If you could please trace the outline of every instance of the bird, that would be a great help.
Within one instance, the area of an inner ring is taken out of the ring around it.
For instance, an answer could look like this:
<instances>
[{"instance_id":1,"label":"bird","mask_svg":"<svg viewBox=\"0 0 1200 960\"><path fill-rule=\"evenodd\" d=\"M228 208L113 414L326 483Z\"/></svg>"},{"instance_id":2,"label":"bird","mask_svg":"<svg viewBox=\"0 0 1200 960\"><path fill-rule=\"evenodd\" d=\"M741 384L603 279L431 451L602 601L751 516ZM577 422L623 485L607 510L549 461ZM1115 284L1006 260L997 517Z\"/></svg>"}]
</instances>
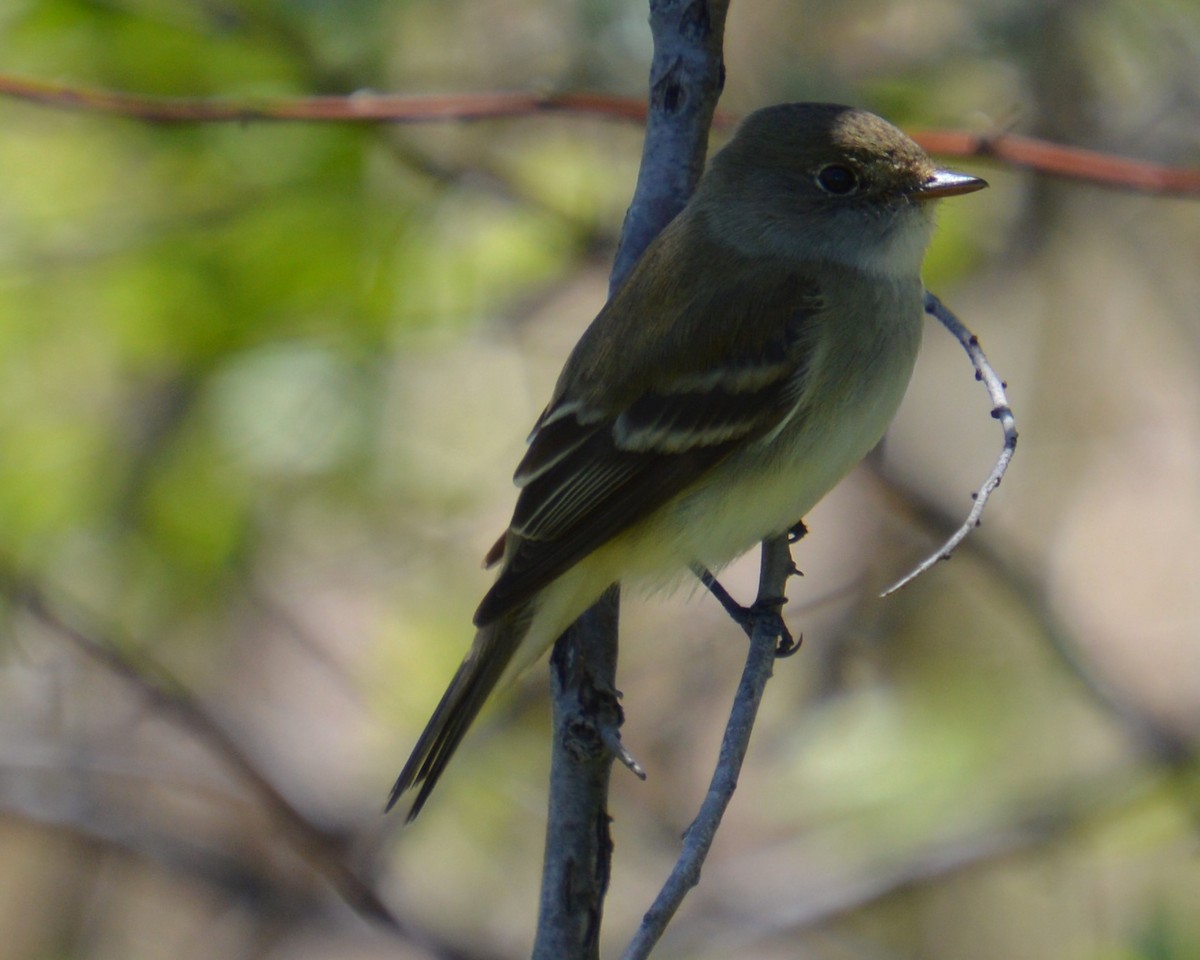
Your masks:
<instances>
[{"instance_id":1,"label":"bird","mask_svg":"<svg viewBox=\"0 0 1200 960\"><path fill-rule=\"evenodd\" d=\"M881 439L908 386L922 338L924 286L919 272L932 234L934 201L987 187L978 177L939 168L905 133L873 113L841 104L782 103L754 111L710 160L687 204L659 234L573 347L513 477L518 493L510 525L485 558L498 574L474 613L475 638L394 784L386 810L416 789L406 820L419 814L490 693L534 662L609 586L619 582L668 588L699 567L716 571L765 538L787 532Z\"/></svg>"}]
</instances>

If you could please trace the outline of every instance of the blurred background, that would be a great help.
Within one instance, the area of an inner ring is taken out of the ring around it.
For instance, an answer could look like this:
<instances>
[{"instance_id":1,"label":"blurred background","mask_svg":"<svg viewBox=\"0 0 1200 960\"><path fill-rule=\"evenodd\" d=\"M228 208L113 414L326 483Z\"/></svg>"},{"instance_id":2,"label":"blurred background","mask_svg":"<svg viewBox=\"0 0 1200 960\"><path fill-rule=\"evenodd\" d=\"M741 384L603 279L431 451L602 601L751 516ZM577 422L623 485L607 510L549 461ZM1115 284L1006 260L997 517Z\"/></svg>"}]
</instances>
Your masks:
<instances>
[{"instance_id":1,"label":"blurred background","mask_svg":"<svg viewBox=\"0 0 1200 960\"><path fill-rule=\"evenodd\" d=\"M380 811L393 778L471 638L470 616L490 577L478 564L512 509L511 471L569 347L604 301L609 261L640 158L636 124L559 114L467 123L363 128L295 123L162 126L0 100L0 958L525 957L536 919L548 756L545 665L492 705L415 826ZM1013 468L968 547L892 599L876 597L963 517L1002 440L964 353L932 322L913 387L883 449L811 514L786 616L805 648L776 667L740 786L703 876L656 957L1182 960L1200 956L1200 377L1200 222L1195 201L1136 195L960 161L993 189L945 205L925 279L981 338L1008 385L1022 440ZM727 26L724 110L735 116L777 100L828 99L865 105L904 127L1019 132L1169 164L1200 164L1200 5L1193 0L810 0L735 2ZM644 0L210 0L7 0L0 9L0 60L8 73L93 87L187 97L558 89L644 96L650 49ZM667 871L705 789L744 653L744 640L706 595L625 599L621 672L628 744L650 779L613 772L614 872L606 917L606 954L618 954ZM391 935L353 910L374 895L426 942ZM757 563L750 557L722 578L742 598L752 597Z\"/></svg>"}]
</instances>

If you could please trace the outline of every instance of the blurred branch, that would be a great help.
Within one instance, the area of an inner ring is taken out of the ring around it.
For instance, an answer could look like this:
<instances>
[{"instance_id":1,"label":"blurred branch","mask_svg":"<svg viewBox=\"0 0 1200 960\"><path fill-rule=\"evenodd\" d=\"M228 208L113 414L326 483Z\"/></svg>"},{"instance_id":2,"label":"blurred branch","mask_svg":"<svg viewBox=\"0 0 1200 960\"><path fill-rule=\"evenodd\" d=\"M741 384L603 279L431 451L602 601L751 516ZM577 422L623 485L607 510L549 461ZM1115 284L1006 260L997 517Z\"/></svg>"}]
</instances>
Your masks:
<instances>
[{"instance_id":1,"label":"blurred branch","mask_svg":"<svg viewBox=\"0 0 1200 960\"><path fill-rule=\"evenodd\" d=\"M777 653L776 643L786 632L779 612L787 581L796 571L790 552L788 538L784 536L763 541L758 596L752 609L756 614L750 634L749 650L708 791L696 817L685 833L679 858L623 956L623 960L642 960L649 956L689 891L698 884L704 862L736 787L766 683L770 678Z\"/></svg>"},{"instance_id":2,"label":"blurred branch","mask_svg":"<svg viewBox=\"0 0 1200 960\"><path fill-rule=\"evenodd\" d=\"M186 831L163 831L143 822L131 824L126 808L115 817L92 805L68 800L55 807L42 799L32 802L18 790L6 790L0 781L0 822L11 821L68 837L98 863L100 855L110 854L132 861L141 861L194 882L198 881L221 893L261 924L278 924L290 931L321 918L328 903L314 896L311 887L294 881L287 869L266 869L269 864L256 856L256 850L230 855L195 841ZM499 955L475 949L462 949L422 935L417 944L436 960L488 960Z\"/></svg>"},{"instance_id":3,"label":"blurred branch","mask_svg":"<svg viewBox=\"0 0 1200 960\"><path fill-rule=\"evenodd\" d=\"M94 855L112 853L125 858L144 861L191 880L206 883L260 918L274 919L312 917L320 907L299 885L282 883L278 877L265 875L259 863L252 863L240 857L225 855L196 842L184 831L158 831L144 823L131 824L126 810L119 816L106 816L92 804L64 803L56 808L41 798L34 802L18 795L19 791L0 790L0 820L10 820L65 835Z\"/></svg>"},{"instance_id":4,"label":"blurred branch","mask_svg":"<svg viewBox=\"0 0 1200 960\"><path fill-rule=\"evenodd\" d=\"M1117 720L1139 745L1163 764L1173 769L1182 769L1200 762L1200 748L1187 737L1146 711L1122 693L1093 664L1060 615L1029 560L999 546L993 538L974 538L966 544L969 552L986 565L996 581L1008 587L1023 603L1026 609L1035 619L1058 660L1105 713ZM944 507L872 463L877 478L891 494L901 499L918 521L930 530L941 531L953 528L956 521Z\"/></svg>"},{"instance_id":5,"label":"blurred branch","mask_svg":"<svg viewBox=\"0 0 1200 960\"><path fill-rule=\"evenodd\" d=\"M1158 163L1127 158L1010 133L978 134L949 130L915 131L911 137L929 152L946 156L988 159L1006 167L1027 169L1040 174L1057 176L1125 190L1167 195L1200 196L1200 168L1171 166Z\"/></svg>"},{"instance_id":6,"label":"blurred branch","mask_svg":"<svg viewBox=\"0 0 1200 960\"><path fill-rule=\"evenodd\" d=\"M606 94L541 91L504 91L477 93L402 95L359 92L343 96L215 98L154 97L50 82L0 73L0 95L55 108L110 114L154 123L251 122L417 123L484 120L554 112L595 116L614 120L646 122L648 106L638 99ZM1200 168L1174 166L1123 157L1005 132L979 134L953 130L928 130L911 134L927 151L944 156L986 159L1005 166L1126 190L1165 195L1200 196ZM729 114L714 114L713 126L728 127L736 121Z\"/></svg>"},{"instance_id":7,"label":"blurred branch","mask_svg":"<svg viewBox=\"0 0 1200 960\"><path fill-rule=\"evenodd\" d=\"M839 870L820 858L819 872L796 876L795 865L809 860L798 841L786 842L754 861L753 871L761 888L785 888L788 892L786 905L777 898L755 897L753 889L743 892L743 901L763 906L763 912L747 911L726 899L712 903L704 913L706 920L690 929L688 939L676 948L684 957L699 949L713 955L746 956L751 942L760 943L774 936L794 943L794 937L863 910L976 869L997 865L1075 836L1085 835L1105 822L1135 813L1141 805L1155 801L1165 782L1122 767L1044 797L1022 803L1020 812L1007 820L929 842L897 862L873 860Z\"/></svg>"},{"instance_id":8,"label":"blurred branch","mask_svg":"<svg viewBox=\"0 0 1200 960\"><path fill-rule=\"evenodd\" d=\"M902 588L942 560L949 560L954 551L980 522L984 508L991 494L1000 484L1015 452L1018 438L1013 415L1007 401L1004 383L992 368L975 335L931 292L925 291L925 311L938 320L958 339L974 365L977 379L985 385L993 405L991 416L1000 422L1003 431L1004 443L995 465L978 492L973 495L974 503L966 519L936 551L898 581L882 592L881 597L886 597Z\"/></svg>"},{"instance_id":9,"label":"blurred branch","mask_svg":"<svg viewBox=\"0 0 1200 960\"><path fill-rule=\"evenodd\" d=\"M348 840L315 824L292 804L206 708L167 669L139 649L135 655L125 651L120 644L96 630L79 628L53 605L39 588L4 570L0 574L0 589L17 606L48 628L68 640L98 664L139 692L153 707L190 732L241 779L265 809L291 847L320 874L326 877L355 912L396 932L412 936L368 884L347 861Z\"/></svg>"},{"instance_id":10,"label":"blurred branch","mask_svg":"<svg viewBox=\"0 0 1200 960\"><path fill-rule=\"evenodd\" d=\"M548 112L565 112L641 122L647 119L647 105L640 99L604 94L506 91L477 93L411 95L393 95L361 92L340 96L213 98L157 97L89 88L0 74L0 95L53 107L109 114L158 123L289 121L354 123L410 123L492 119Z\"/></svg>"}]
</instances>

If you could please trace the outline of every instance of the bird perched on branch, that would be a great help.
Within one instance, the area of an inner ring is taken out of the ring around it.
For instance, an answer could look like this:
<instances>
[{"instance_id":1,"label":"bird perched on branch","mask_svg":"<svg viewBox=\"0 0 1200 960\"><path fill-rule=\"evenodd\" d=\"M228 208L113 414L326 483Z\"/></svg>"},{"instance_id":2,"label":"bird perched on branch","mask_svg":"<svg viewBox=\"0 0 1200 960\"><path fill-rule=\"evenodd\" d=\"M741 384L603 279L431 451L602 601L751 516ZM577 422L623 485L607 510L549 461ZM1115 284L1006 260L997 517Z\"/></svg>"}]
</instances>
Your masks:
<instances>
[{"instance_id":1,"label":"bird perched on branch","mask_svg":"<svg viewBox=\"0 0 1200 960\"><path fill-rule=\"evenodd\" d=\"M924 291L919 271L933 228L932 201L985 188L980 178L942 170L904 133L871 113L839 105L798 103L767 107L748 116L727 145L713 156L689 203L658 236L573 349L514 476L520 490L511 524L486 559L500 571L475 613L476 638L394 785L388 809L410 788L418 789L407 818L416 817L487 697L500 681L529 665L614 582L667 584L697 565L717 570L761 540L789 529L878 442L897 409L912 373L921 337Z\"/></svg>"}]
</instances>

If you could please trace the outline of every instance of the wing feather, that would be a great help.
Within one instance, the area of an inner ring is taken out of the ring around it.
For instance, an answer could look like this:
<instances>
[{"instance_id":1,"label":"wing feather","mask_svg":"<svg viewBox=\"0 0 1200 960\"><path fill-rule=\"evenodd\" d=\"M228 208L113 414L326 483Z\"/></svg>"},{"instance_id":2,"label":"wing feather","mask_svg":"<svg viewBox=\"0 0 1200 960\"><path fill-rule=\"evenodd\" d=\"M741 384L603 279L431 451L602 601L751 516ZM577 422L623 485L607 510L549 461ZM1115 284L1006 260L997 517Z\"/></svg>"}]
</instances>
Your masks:
<instances>
[{"instance_id":1,"label":"wing feather","mask_svg":"<svg viewBox=\"0 0 1200 960\"><path fill-rule=\"evenodd\" d=\"M647 289L647 285L669 283L677 273L645 261L671 255L672 231L670 227L614 300L597 318L568 361L552 401L533 428L527 453L514 475L520 491L510 528L488 557L495 561L503 544L503 568L476 612L475 623L482 627L518 607L584 557L657 510L746 443L767 437L794 416L802 416L806 386L810 381L815 326L822 320L822 302L811 276L799 271L760 270L754 262L735 264L716 301L696 302L693 290L677 287ZM655 303L660 310L652 317L641 316L636 304ZM704 255L691 238L686 255ZM657 366L646 370L647 357L658 356ZM704 324L692 323L697 312L704 313ZM625 339L626 355L613 358Z\"/></svg>"},{"instance_id":2,"label":"wing feather","mask_svg":"<svg viewBox=\"0 0 1200 960\"><path fill-rule=\"evenodd\" d=\"M476 612L476 625L485 625L529 598L580 559L648 515L715 466L746 440L764 435L793 413L803 394L804 367L780 364L774 378L753 391L732 392L717 388L702 394L689 391L646 395L623 412L603 423L582 423L572 415L554 421L558 452L552 457L539 450L540 435L535 435L530 453L539 470L519 472L523 485L505 542L505 567ZM574 424L575 433L568 441L562 436L568 424Z\"/></svg>"}]
</instances>

